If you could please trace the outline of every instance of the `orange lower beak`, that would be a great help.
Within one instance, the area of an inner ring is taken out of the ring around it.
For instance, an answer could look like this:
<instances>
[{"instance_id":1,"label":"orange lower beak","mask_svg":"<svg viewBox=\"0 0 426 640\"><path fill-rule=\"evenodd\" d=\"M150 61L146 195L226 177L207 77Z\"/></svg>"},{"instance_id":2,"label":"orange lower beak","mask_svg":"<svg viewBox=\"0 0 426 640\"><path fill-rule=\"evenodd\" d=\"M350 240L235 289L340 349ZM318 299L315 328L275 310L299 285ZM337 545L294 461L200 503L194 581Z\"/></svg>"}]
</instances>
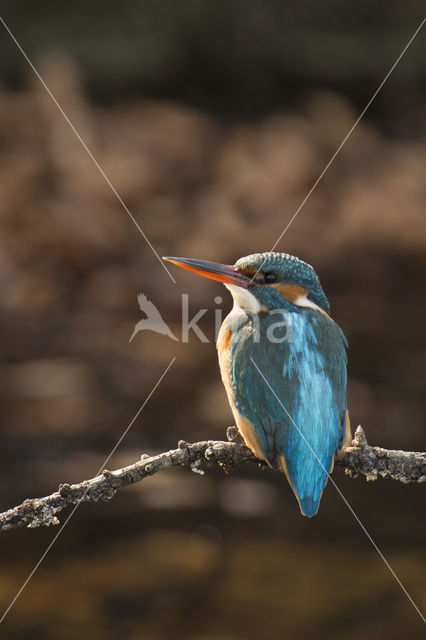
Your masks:
<instances>
[{"instance_id":1,"label":"orange lower beak","mask_svg":"<svg viewBox=\"0 0 426 640\"><path fill-rule=\"evenodd\" d=\"M174 257L163 257L163 259L172 263L180 267L194 272L202 276L227 284L233 284L245 288L247 288L251 282L251 279L236 268L230 265L191 259Z\"/></svg>"}]
</instances>

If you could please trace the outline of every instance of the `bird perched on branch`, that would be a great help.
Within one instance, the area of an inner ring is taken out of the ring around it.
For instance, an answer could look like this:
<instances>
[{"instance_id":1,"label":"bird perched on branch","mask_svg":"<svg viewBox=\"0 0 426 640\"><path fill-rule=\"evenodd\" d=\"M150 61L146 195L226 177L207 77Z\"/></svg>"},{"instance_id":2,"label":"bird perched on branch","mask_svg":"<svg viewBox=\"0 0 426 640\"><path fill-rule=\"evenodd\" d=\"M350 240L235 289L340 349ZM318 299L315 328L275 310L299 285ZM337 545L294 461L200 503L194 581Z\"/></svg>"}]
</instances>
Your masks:
<instances>
[{"instance_id":1,"label":"bird perched on branch","mask_svg":"<svg viewBox=\"0 0 426 640\"><path fill-rule=\"evenodd\" d=\"M347 372L346 339L341 329L330 317L330 306L314 269L298 258L284 253L267 252L250 255L239 259L234 266L183 258L164 258L170 262L206 277L222 282L231 291L235 305L222 324L217 345L222 378L237 426L245 442L257 457L285 473L298 501L302 514L311 517L317 513L323 490L333 469L335 456L338 450L350 442L351 434L346 399Z\"/></svg>"}]
</instances>

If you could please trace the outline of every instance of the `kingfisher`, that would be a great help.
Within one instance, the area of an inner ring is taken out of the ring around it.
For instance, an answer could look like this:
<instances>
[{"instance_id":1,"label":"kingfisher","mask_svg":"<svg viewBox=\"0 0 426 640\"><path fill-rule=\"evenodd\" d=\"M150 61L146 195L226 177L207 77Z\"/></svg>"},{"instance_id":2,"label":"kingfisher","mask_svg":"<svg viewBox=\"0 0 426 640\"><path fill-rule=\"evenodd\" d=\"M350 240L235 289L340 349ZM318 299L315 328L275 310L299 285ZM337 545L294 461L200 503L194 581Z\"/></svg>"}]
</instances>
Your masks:
<instances>
[{"instance_id":1,"label":"kingfisher","mask_svg":"<svg viewBox=\"0 0 426 640\"><path fill-rule=\"evenodd\" d=\"M312 517L317 513L324 488L333 469L335 457L352 439L346 396L347 378L347 343L343 330L330 318L330 305L312 266L294 256L285 253L267 252L243 256L233 265L170 256L164 259L186 269L224 284L233 296L234 306L219 330L217 345L221 375L237 427L246 444L258 458L285 474L298 501L302 515Z\"/></svg>"}]
</instances>

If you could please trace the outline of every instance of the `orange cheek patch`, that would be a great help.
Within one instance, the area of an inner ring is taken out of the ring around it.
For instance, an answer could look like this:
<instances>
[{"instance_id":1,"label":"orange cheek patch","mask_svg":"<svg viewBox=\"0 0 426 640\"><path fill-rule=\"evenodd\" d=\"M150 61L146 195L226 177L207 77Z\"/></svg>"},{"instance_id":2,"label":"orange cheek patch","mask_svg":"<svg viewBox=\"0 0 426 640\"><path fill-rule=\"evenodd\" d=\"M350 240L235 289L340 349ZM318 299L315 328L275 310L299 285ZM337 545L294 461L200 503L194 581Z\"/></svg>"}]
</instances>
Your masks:
<instances>
[{"instance_id":1,"label":"orange cheek patch","mask_svg":"<svg viewBox=\"0 0 426 640\"><path fill-rule=\"evenodd\" d=\"M278 291L283 298L292 303L294 303L299 297L303 297L307 295L307 290L303 287L297 284L287 284L280 283L276 284L268 285L270 286Z\"/></svg>"}]
</instances>

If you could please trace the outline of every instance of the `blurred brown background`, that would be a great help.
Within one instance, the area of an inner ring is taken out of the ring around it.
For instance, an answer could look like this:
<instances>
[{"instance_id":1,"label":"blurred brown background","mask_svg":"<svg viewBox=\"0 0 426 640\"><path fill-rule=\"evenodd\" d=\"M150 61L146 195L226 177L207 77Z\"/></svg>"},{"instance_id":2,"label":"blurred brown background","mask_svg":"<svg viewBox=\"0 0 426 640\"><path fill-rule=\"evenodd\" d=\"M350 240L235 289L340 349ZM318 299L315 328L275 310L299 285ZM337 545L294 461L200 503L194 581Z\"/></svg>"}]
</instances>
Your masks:
<instances>
[{"instance_id":1,"label":"blurred brown background","mask_svg":"<svg viewBox=\"0 0 426 640\"><path fill-rule=\"evenodd\" d=\"M255 251L269 250L419 23L424 5L370 2L312 4L251 1L75 3L3 3L4 18L160 255L178 255L228 262ZM230 309L230 297L221 286L174 269L175 287L2 27L0 31L0 134L1 422L0 507L3 511L27 498L53 492L60 482L78 482L95 474L174 355L178 359L108 464L111 469L136 461L140 454L175 448L178 439L222 438L232 419L219 377L214 344L214 308ZM162 473L118 494L110 504L81 505L3 623L2 638L244 640L423 637L422 621L332 486L326 490L318 517L304 520L284 478L255 468L227 477L216 471L202 477L186 472ZM349 402L353 425L363 424L370 443L409 450L424 449L426 346L425 334L426 162L426 33L421 33L277 248L313 263L349 343ZM333 477L420 608L426 609L424 487L347 479L339 468ZM15 530L1 535L0 613L4 611L58 530ZM189 293L191 313L209 307L200 325L211 341L204 345L193 334L188 345L145 331L128 342L140 314L136 299L140 291L153 301L179 337L181 293Z\"/></svg>"}]
</instances>

